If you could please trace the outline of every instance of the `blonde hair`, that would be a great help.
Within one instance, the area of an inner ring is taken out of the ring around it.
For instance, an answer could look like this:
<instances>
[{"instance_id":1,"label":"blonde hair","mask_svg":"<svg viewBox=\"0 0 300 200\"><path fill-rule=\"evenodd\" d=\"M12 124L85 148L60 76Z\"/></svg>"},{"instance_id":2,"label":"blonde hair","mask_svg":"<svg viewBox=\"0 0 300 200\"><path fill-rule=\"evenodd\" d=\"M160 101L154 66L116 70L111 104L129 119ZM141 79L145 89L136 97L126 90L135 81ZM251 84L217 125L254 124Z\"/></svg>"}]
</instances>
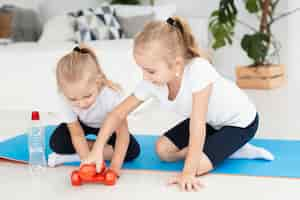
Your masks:
<instances>
[{"instance_id":1,"label":"blonde hair","mask_svg":"<svg viewBox=\"0 0 300 200\"><path fill-rule=\"evenodd\" d=\"M58 62L56 70L56 78L59 90L61 90L62 86L62 81L66 81L69 83L73 83L81 80L86 77L86 73L90 73L94 77L89 77L89 81L94 81L98 83L98 85L100 80L103 84L116 91L120 91L121 87L117 84L106 78L106 77L101 68L95 53L94 51L85 45L81 44L79 47L75 47L72 51L61 58Z\"/></svg>"},{"instance_id":2,"label":"blonde hair","mask_svg":"<svg viewBox=\"0 0 300 200\"><path fill-rule=\"evenodd\" d=\"M159 42L163 47L164 53L159 55L164 57L169 64L173 60L175 56L179 55L183 57L186 62L196 57L202 57L209 60L208 54L201 50L198 45L193 35L190 27L186 21L180 17L175 16L165 21L152 21L145 25L143 31L136 35L134 42L134 52L141 47L146 50L153 42Z\"/></svg>"}]
</instances>

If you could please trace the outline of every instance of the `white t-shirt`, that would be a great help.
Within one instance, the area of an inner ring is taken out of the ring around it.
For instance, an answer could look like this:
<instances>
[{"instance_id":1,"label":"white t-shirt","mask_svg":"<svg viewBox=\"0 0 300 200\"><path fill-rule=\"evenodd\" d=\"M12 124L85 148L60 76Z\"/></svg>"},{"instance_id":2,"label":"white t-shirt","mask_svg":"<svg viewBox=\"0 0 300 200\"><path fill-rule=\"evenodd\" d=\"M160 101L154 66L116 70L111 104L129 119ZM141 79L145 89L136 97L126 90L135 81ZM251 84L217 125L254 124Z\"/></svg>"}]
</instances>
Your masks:
<instances>
[{"instance_id":1,"label":"white t-shirt","mask_svg":"<svg viewBox=\"0 0 300 200\"><path fill-rule=\"evenodd\" d=\"M232 82L222 77L213 67L208 61L202 58L194 58L184 69L182 81L178 94L174 100L168 100L168 89L167 85L159 86L154 84L149 81L143 80L139 83L134 93L134 94L139 100L144 101L152 97L156 98L159 100L162 107L173 111L187 118L190 117L192 110L192 94L206 88L211 83L213 84L211 95L209 98L207 116L206 114L207 123L214 127L215 129L219 129L225 126L247 127L255 118L257 110L246 94Z\"/></svg>"},{"instance_id":2,"label":"white t-shirt","mask_svg":"<svg viewBox=\"0 0 300 200\"><path fill-rule=\"evenodd\" d=\"M91 105L88 109L79 109L81 108L71 106L63 96L61 99L61 105L60 105L62 113L63 122L68 123L70 123L76 121L78 117L79 118L81 122L90 127L96 128L100 128L102 124L108 113L109 113L121 102L122 98L121 99L121 94L107 87L104 87L100 92L96 98L96 99L95 103Z\"/></svg>"}]
</instances>

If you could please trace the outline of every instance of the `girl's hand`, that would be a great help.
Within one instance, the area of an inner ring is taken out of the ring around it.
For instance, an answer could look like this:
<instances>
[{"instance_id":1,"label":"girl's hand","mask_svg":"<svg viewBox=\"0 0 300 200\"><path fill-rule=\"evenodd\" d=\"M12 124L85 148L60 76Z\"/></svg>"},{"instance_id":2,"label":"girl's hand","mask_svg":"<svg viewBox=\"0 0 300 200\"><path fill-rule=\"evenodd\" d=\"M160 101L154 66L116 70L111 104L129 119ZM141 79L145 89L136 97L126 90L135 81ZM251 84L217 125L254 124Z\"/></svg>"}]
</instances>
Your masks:
<instances>
[{"instance_id":1,"label":"girl's hand","mask_svg":"<svg viewBox=\"0 0 300 200\"><path fill-rule=\"evenodd\" d=\"M96 172L100 172L102 167L103 161L104 163L102 154L96 153L93 151L91 151L88 155L83 161L82 159L81 166L84 164L96 164Z\"/></svg>"},{"instance_id":2,"label":"girl's hand","mask_svg":"<svg viewBox=\"0 0 300 200\"><path fill-rule=\"evenodd\" d=\"M171 178L169 182L169 185L174 184L178 184L181 190L184 191L189 191L187 192L194 191L199 191L200 189L200 188L204 187L197 178L193 175L181 173Z\"/></svg>"}]
</instances>

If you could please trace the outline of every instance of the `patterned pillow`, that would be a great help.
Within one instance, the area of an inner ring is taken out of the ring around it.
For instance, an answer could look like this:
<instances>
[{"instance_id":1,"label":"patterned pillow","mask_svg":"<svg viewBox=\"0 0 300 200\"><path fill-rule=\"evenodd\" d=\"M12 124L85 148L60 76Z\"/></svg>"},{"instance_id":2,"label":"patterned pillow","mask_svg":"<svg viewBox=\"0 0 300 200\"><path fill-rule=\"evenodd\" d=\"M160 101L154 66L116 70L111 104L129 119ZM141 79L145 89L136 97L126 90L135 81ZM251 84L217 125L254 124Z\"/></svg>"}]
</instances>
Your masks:
<instances>
[{"instance_id":1,"label":"patterned pillow","mask_svg":"<svg viewBox=\"0 0 300 200\"><path fill-rule=\"evenodd\" d=\"M70 13L68 14L75 18L74 29L76 37L77 42L83 42L93 40L114 39L118 39L122 38L123 34L120 24L116 16L114 8L108 5L107 6L103 6L96 8L91 8Z\"/></svg>"}]
</instances>

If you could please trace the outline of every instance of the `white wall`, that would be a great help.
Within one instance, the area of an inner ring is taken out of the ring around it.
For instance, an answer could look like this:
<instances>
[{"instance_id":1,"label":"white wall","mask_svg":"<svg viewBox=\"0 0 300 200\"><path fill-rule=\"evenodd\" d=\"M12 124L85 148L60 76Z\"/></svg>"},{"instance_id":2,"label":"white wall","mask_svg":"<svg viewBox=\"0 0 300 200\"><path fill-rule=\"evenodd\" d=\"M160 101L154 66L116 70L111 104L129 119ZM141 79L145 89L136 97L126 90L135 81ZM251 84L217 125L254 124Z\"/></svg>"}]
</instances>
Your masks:
<instances>
[{"instance_id":1,"label":"white wall","mask_svg":"<svg viewBox=\"0 0 300 200\"><path fill-rule=\"evenodd\" d=\"M213 10L218 4L218 0L172 0L155 0L155 4L157 5L161 5L165 4L174 3L177 5L178 10L178 14L184 16L209 16L212 9ZM143 0L141 1L146 4L150 1L148 0Z\"/></svg>"},{"instance_id":2,"label":"white wall","mask_svg":"<svg viewBox=\"0 0 300 200\"><path fill-rule=\"evenodd\" d=\"M288 64L289 95L288 103L289 115L289 131L294 131L296 135L300 135L300 119L299 115L300 111L300 94L299 96L300 88L300 82L299 78L300 74L300 67L299 62L300 50L299 46L300 42L300 28L299 24L300 20L300 12L299 12L289 17L288 22L288 41L288 48L287 52L288 56L287 66ZM289 0L288 5L288 9L300 8L300 0Z\"/></svg>"}]
</instances>

